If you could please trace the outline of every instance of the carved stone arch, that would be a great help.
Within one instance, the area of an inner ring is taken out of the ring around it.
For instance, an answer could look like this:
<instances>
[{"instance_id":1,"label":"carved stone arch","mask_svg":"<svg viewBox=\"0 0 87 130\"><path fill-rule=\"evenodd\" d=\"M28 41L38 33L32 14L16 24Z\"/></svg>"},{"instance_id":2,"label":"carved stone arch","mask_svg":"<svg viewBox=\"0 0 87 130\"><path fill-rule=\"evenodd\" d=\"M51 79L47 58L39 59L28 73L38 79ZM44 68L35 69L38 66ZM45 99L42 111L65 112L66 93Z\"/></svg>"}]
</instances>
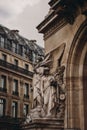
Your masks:
<instances>
[{"instance_id":1,"label":"carved stone arch","mask_svg":"<svg viewBox=\"0 0 87 130\"><path fill-rule=\"evenodd\" d=\"M71 45L71 46L68 57L67 64L66 73L66 77L67 95L67 104L66 102L67 110L67 116L65 120L66 123L68 128L80 128L82 130L86 130L87 128L86 122L87 120L87 106L85 100L86 97L87 99L87 88L85 86L87 86L87 80L86 82L87 75L85 71L87 68L87 36L87 20L85 20L80 27L77 32L75 36ZM85 81L85 85L84 84ZM84 90L85 88L85 92ZM86 117L85 115L86 113Z\"/></svg>"}]
</instances>

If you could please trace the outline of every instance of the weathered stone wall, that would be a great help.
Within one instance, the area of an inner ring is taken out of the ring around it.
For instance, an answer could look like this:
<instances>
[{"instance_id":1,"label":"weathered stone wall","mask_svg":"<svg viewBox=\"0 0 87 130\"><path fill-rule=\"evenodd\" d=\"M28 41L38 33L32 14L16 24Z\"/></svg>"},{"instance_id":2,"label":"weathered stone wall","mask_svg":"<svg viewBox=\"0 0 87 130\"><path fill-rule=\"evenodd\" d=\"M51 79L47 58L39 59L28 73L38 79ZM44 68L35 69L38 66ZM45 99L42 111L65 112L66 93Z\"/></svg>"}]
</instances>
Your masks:
<instances>
[{"instance_id":1,"label":"weathered stone wall","mask_svg":"<svg viewBox=\"0 0 87 130\"><path fill-rule=\"evenodd\" d=\"M77 32L84 21L85 21L86 17L83 15L79 15L76 19L73 25L68 24L66 25L62 28L54 33L49 37L46 39L45 40L45 50L46 54L52 52L53 60L53 65L51 69L51 73L52 71L53 73L56 68L56 64L58 55L59 47L64 43L66 44L61 64L65 65L66 67L66 71L64 77L66 85L66 91L67 89L66 96L66 102L65 119L65 128L79 128L82 130L86 129L85 126L86 128L85 122L86 118L84 116L85 113L84 108L86 109L84 103L83 87L83 76L84 78L83 71L83 66L84 58L86 54L87 50L87 45L86 41L84 41L84 37L80 42L80 38L82 38L82 36L78 36L77 43L74 44L74 47L72 44L77 34ZM71 55L70 52L72 49L73 51L73 53ZM55 50L54 52L52 51ZM80 33L82 33L81 31ZM86 42L84 43L82 42ZM79 49L76 49L77 48Z\"/></svg>"},{"instance_id":2,"label":"weathered stone wall","mask_svg":"<svg viewBox=\"0 0 87 130\"><path fill-rule=\"evenodd\" d=\"M52 51L58 47L63 43L66 43L66 48L68 48L66 51L68 51L72 43L72 39L73 40L76 33L78 29L82 23L85 19L85 16L83 15L79 15L76 19L75 23L72 25L68 24L64 26L64 27L52 34L49 38L45 39L44 43L45 47L45 52L46 54ZM67 54L69 52L65 53ZM64 58L65 60L65 55Z\"/></svg>"}]
</instances>

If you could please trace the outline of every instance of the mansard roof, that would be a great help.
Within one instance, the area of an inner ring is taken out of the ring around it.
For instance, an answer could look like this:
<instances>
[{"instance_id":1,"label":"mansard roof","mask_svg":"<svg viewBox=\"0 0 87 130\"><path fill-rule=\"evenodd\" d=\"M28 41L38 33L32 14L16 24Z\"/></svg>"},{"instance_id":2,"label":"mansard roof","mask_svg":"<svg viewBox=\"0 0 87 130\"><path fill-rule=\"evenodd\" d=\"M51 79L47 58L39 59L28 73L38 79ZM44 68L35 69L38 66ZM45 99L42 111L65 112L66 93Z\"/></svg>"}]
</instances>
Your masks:
<instances>
[{"instance_id":1,"label":"mansard roof","mask_svg":"<svg viewBox=\"0 0 87 130\"><path fill-rule=\"evenodd\" d=\"M36 40L30 40L24 37L19 34L19 30L11 30L6 27L2 25L0 25L0 34L5 37L9 40L13 41L19 44L27 47L32 51L38 54L38 55L42 55L43 57L44 53L44 49L38 45L36 44Z\"/></svg>"}]
</instances>

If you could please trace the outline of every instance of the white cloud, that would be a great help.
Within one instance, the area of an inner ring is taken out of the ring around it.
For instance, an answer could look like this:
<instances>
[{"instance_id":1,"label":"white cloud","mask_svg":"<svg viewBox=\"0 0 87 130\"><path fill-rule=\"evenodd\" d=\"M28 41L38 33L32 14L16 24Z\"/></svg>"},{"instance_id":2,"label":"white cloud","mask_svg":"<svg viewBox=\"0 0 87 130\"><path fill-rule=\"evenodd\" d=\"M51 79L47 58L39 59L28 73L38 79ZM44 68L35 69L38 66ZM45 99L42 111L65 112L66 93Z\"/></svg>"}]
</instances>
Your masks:
<instances>
[{"instance_id":1,"label":"white cloud","mask_svg":"<svg viewBox=\"0 0 87 130\"><path fill-rule=\"evenodd\" d=\"M24 8L27 8L25 7L29 5L32 6L39 2L41 0L0 0L0 17L4 18L7 17L5 18L9 17L8 18L14 17L21 13L22 11L23 13Z\"/></svg>"},{"instance_id":2,"label":"white cloud","mask_svg":"<svg viewBox=\"0 0 87 130\"><path fill-rule=\"evenodd\" d=\"M2 24L4 26L8 27L10 29L18 29L20 32L20 34L29 39L36 39L38 44L41 46L43 46L43 38L41 33L40 35L36 29L36 26L43 20L45 15L47 14L49 6L48 7L48 2L51 0L0 0L0 24Z\"/></svg>"}]
</instances>

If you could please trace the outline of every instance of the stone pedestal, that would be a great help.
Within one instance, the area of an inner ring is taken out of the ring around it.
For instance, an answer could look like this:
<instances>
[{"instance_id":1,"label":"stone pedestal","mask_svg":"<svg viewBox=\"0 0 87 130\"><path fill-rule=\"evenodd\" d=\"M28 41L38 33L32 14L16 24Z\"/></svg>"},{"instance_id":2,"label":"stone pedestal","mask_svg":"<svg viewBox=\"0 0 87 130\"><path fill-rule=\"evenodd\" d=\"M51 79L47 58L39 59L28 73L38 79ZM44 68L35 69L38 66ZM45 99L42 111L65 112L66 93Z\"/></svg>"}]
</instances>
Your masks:
<instances>
[{"instance_id":1,"label":"stone pedestal","mask_svg":"<svg viewBox=\"0 0 87 130\"><path fill-rule=\"evenodd\" d=\"M64 126L64 121L59 119L54 119L56 118L52 119L49 119L46 118L42 119L38 119L32 120L34 121L28 124L23 125L22 128L24 130L63 130Z\"/></svg>"}]
</instances>

